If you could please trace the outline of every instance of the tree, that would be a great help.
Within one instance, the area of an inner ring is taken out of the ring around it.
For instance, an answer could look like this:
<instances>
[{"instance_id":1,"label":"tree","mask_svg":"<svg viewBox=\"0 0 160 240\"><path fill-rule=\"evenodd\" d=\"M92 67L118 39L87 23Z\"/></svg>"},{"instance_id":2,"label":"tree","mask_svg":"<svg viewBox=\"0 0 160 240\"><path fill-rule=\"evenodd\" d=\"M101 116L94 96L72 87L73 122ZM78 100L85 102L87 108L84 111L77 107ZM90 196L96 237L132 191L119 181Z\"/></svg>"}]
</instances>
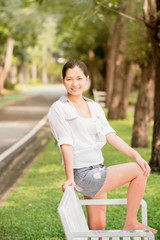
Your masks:
<instances>
[{"instance_id":1,"label":"tree","mask_svg":"<svg viewBox=\"0 0 160 240\"><path fill-rule=\"evenodd\" d=\"M122 18L123 17L118 14L115 21L114 25L109 41L108 48L108 52L106 64L106 90L107 94L106 105L109 106L110 106L111 99L113 91L114 81L115 72L115 68L116 54L118 45L119 35L119 30L120 26L119 24Z\"/></svg>"},{"instance_id":2,"label":"tree","mask_svg":"<svg viewBox=\"0 0 160 240\"><path fill-rule=\"evenodd\" d=\"M101 1L104 3L100 3L101 7L105 8L106 12L106 16L110 12L116 12L116 21L113 21L114 25L112 28L110 25L110 35L108 43L108 54L106 58L107 59L106 64L106 83L107 101L107 105L109 109L108 114L108 119L124 119L126 116L129 95L130 93L132 84L138 70L138 65L134 63L136 62L135 53L133 54L134 50L128 55L128 49L132 48L130 42L128 45L128 39L131 35L132 43L137 38L137 34L131 34L137 23L134 23L136 18L128 16L128 14L134 15L138 13L135 9L135 3L131 2L129 5L127 1L122 1L118 2L114 1L114 5L111 0L108 4L104 1ZM139 48L137 52L140 52Z\"/></svg>"},{"instance_id":3,"label":"tree","mask_svg":"<svg viewBox=\"0 0 160 240\"><path fill-rule=\"evenodd\" d=\"M160 1L153 0L153 1L144 0L144 8L143 6L144 14L144 19L147 30L148 36L150 42L152 47L152 51L153 59L155 66L155 86L154 107L154 125L153 130L152 149L152 156L150 162L150 166L151 166L153 170L157 170L160 171L160 66L160 17L159 12L160 14Z\"/></svg>"},{"instance_id":4,"label":"tree","mask_svg":"<svg viewBox=\"0 0 160 240\"><path fill-rule=\"evenodd\" d=\"M153 115L152 106L153 106L154 76L152 69L153 69L153 65L151 63L151 49L144 26L143 20L139 16L138 21L133 22L129 21L126 22L127 41L125 54L127 61L127 73L123 80L123 84L121 84L122 89L121 92L121 100L119 96L118 110L116 111L117 117L122 119L126 117L126 111L128 104L128 99L132 84L134 79L137 74L137 72L141 72L140 79L140 86L139 93L137 101L135 108L134 122L132 136L132 147L147 147L149 140L148 136L149 136L150 123L152 119ZM143 6L137 2L132 5L130 14L135 17L134 20L136 20L136 16L139 9ZM138 33L141 32L141 34Z\"/></svg>"},{"instance_id":5,"label":"tree","mask_svg":"<svg viewBox=\"0 0 160 240\"><path fill-rule=\"evenodd\" d=\"M5 57L4 64L3 68L1 65L0 68L0 93L2 92L4 84L4 82L9 72L11 64L11 60L13 51L14 41L13 39L9 37L7 40L6 56Z\"/></svg>"},{"instance_id":6,"label":"tree","mask_svg":"<svg viewBox=\"0 0 160 240\"><path fill-rule=\"evenodd\" d=\"M134 51L132 45L128 39L131 39L132 43L136 39L137 35L136 33L132 33L137 31L135 22L136 18L134 18L134 22L128 14L134 15L135 9L135 3L132 2L128 4L124 0L119 7L118 11L117 20L115 23L115 27L113 33L111 37L112 42L110 52L113 54L109 54L108 61L108 71L107 71L109 78L107 78L107 105L109 109L108 114L108 119L122 119L126 118L128 103L129 96L133 82L136 76L139 69L137 62L137 54L133 53ZM138 43L139 48L136 53L141 50L140 48L140 44Z\"/></svg>"},{"instance_id":7,"label":"tree","mask_svg":"<svg viewBox=\"0 0 160 240\"><path fill-rule=\"evenodd\" d=\"M139 72L139 64L133 61L132 60L129 64L127 73L124 79L123 83L123 87L122 91L121 98L119 105L119 118L121 119L125 119L127 116L128 102L132 86L136 77L138 72Z\"/></svg>"},{"instance_id":8,"label":"tree","mask_svg":"<svg viewBox=\"0 0 160 240\"><path fill-rule=\"evenodd\" d=\"M135 59L138 64L139 64L141 75L139 85L140 83L138 94L137 102L135 106L134 121L132 132L132 147L148 147L149 143L149 138L150 124L154 114L153 106L154 92L155 69L154 68L153 59L151 49L151 45L148 38L146 30L144 28L144 22L140 22L139 25L139 31L144 33L136 37L138 42L139 43L135 42L135 46L138 46L140 44L139 50L139 54L136 54ZM134 50L136 50L135 48L134 46Z\"/></svg>"},{"instance_id":9,"label":"tree","mask_svg":"<svg viewBox=\"0 0 160 240\"><path fill-rule=\"evenodd\" d=\"M32 63L32 73L33 79L40 78L42 78L42 83L47 83L49 79L48 78L48 70L54 59L53 54L54 51L56 50L54 46L55 36L56 21L55 20L53 15L53 17L48 14L48 15L45 19L41 25L41 30L37 35L37 41L35 46L31 46L27 48L28 62Z\"/></svg>"},{"instance_id":10,"label":"tree","mask_svg":"<svg viewBox=\"0 0 160 240\"><path fill-rule=\"evenodd\" d=\"M35 16L39 16L36 8L30 8L34 6L34 4L30 2L18 0L13 1L11 0L3 1L5 0L0 0L0 12L1 10L0 18L0 22L1 26L0 31L0 38L1 42L0 49L0 66L1 70L0 83L0 92L2 92L4 85L6 79L10 68L11 63L12 53L19 58L20 62L24 62L26 55L25 49L30 45L34 45L36 42L36 38L37 34L40 29L40 21L42 21L42 17L40 18Z\"/></svg>"},{"instance_id":11,"label":"tree","mask_svg":"<svg viewBox=\"0 0 160 240\"><path fill-rule=\"evenodd\" d=\"M153 59L151 58L149 63L148 63L146 67L145 65L141 65L142 74L141 79L139 93L135 109L134 122L132 133L132 147L148 147L149 143L149 137L150 123L153 118L153 110L154 90L154 80L155 76Z\"/></svg>"},{"instance_id":12,"label":"tree","mask_svg":"<svg viewBox=\"0 0 160 240\"><path fill-rule=\"evenodd\" d=\"M108 20L105 19L105 15L99 14L95 15L95 6L90 2L90 8L92 7L93 12L88 13L88 8L86 11L86 7L84 3L83 8L83 17L80 12L78 16L75 16L75 11L77 11L77 7L75 4L70 11L70 15L66 14L66 10L63 14L57 28L58 32L57 45L58 43L59 48L63 49L64 56L66 59L70 59L77 58L85 61L88 66L91 79L91 83L90 92L92 95L92 89L95 88L99 90L105 90L105 77L106 71L105 67L107 52L107 43L109 35L108 30Z\"/></svg>"},{"instance_id":13,"label":"tree","mask_svg":"<svg viewBox=\"0 0 160 240\"><path fill-rule=\"evenodd\" d=\"M123 82L125 78L126 64L126 57L125 53L126 49L126 35L124 23L126 19L124 17L120 16L118 24L118 31L114 34L118 35L118 39L117 44L115 51L115 56L116 56L114 64L115 69L114 78L114 86L110 103L108 106L109 109L108 114L108 119L119 119L119 106L122 94L123 86ZM127 12L128 8L128 5L124 5L126 6L120 9L124 12Z\"/></svg>"}]
</instances>

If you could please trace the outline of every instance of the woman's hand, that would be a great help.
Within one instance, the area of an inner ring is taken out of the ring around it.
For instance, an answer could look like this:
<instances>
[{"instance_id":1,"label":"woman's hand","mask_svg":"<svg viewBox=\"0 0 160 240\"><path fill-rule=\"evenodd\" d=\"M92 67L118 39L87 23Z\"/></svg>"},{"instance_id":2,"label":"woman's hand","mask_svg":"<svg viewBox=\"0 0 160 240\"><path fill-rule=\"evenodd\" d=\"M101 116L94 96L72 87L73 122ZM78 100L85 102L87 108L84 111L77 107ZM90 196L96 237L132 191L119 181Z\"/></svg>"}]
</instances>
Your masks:
<instances>
[{"instance_id":1,"label":"woman's hand","mask_svg":"<svg viewBox=\"0 0 160 240\"><path fill-rule=\"evenodd\" d=\"M73 188L74 188L75 184L75 183L73 179L69 179L63 183L62 188L63 193L67 187L70 186Z\"/></svg>"},{"instance_id":2,"label":"woman's hand","mask_svg":"<svg viewBox=\"0 0 160 240\"><path fill-rule=\"evenodd\" d=\"M144 176L148 177L150 173L151 169L147 162L139 155L140 156L137 156L135 160L136 160L136 161L139 165L143 171L144 172Z\"/></svg>"}]
</instances>

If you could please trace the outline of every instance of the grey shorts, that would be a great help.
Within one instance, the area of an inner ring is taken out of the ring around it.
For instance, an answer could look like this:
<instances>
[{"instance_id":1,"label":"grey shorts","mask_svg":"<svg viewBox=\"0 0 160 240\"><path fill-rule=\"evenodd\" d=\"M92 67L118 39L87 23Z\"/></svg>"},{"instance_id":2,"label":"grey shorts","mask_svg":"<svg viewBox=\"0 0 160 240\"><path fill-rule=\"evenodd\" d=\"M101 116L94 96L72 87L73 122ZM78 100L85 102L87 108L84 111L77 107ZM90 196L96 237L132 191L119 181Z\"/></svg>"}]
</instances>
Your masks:
<instances>
[{"instance_id":1,"label":"grey shorts","mask_svg":"<svg viewBox=\"0 0 160 240\"><path fill-rule=\"evenodd\" d=\"M86 196L90 196L92 197L96 195L99 191L103 185L105 181L107 172L107 168L102 164L98 164L98 165L91 166L78 169L74 169L74 175L75 187L76 191Z\"/></svg>"}]
</instances>

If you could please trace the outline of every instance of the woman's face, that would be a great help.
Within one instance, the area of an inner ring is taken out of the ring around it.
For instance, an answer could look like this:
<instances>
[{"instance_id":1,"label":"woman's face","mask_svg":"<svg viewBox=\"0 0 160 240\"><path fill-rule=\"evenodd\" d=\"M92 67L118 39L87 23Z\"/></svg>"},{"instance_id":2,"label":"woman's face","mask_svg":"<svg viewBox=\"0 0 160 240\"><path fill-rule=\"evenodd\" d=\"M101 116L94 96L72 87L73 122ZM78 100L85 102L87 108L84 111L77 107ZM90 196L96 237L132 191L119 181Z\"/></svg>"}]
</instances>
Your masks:
<instances>
[{"instance_id":1,"label":"woman's face","mask_svg":"<svg viewBox=\"0 0 160 240\"><path fill-rule=\"evenodd\" d=\"M63 78L63 83L69 95L73 95L75 96L82 95L82 94L87 82L88 82L89 76L87 78L84 74L82 69L77 66L73 67L75 68L70 68L66 71L66 75L64 79Z\"/></svg>"}]
</instances>

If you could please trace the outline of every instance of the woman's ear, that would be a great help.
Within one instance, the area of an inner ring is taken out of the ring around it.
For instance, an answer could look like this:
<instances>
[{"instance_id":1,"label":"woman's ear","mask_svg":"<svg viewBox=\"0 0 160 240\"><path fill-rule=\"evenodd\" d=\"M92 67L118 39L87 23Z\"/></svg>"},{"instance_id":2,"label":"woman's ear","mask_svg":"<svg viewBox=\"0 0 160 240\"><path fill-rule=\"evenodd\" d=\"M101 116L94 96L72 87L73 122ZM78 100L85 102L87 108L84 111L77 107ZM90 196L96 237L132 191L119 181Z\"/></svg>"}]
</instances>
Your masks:
<instances>
[{"instance_id":1,"label":"woman's ear","mask_svg":"<svg viewBox=\"0 0 160 240\"><path fill-rule=\"evenodd\" d=\"M61 78L61 82L64 83L64 80L62 76Z\"/></svg>"}]
</instances>

